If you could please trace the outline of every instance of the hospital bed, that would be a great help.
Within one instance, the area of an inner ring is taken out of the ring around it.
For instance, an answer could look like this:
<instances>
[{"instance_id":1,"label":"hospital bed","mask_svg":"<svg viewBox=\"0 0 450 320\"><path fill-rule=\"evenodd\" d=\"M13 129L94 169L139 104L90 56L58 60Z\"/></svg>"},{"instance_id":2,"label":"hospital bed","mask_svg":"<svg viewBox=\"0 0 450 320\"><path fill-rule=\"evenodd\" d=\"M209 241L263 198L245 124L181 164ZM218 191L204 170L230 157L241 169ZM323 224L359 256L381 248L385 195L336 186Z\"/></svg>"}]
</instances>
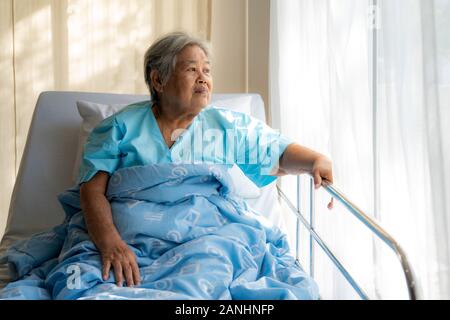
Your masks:
<instances>
[{"instance_id":1,"label":"hospital bed","mask_svg":"<svg viewBox=\"0 0 450 320\"><path fill-rule=\"evenodd\" d=\"M32 120L11 200L5 232L0 244L0 256L12 244L33 234L47 230L63 221L63 210L57 199L57 195L74 185L73 173L82 120L76 107L76 101L87 101L100 104L127 104L149 99L147 95L136 95L80 92L43 92L39 96ZM309 181L309 194L307 199L301 199L300 179L311 179L307 176L297 177L297 198L294 205L280 186L274 183L260 189L258 193L250 196L246 200L252 208L265 216L276 225L283 229L282 203L295 217L297 226L296 249L298 251L300 238L298 234L301 224L309 233L309 274L314 277L314 248L319 246L331 260L362 299L368 299L369 297L331 250L314 228L315 213L313 181ZM410 299L417 299L415 280L408 261L403 251L396 241L372 219L359 209L333 185L326 185L323 189L345 206L349 212L357 218L394 251L400 262L405 278ZM264 102L258 94L213 94L212 104L247 113L265 122ZM0 264L0 289L10 281L8 265ZM301 201L309 202L308 218L301 208ZM299 259L297 253L297 263L305 270Z\"/></svg>"}]
</instances>

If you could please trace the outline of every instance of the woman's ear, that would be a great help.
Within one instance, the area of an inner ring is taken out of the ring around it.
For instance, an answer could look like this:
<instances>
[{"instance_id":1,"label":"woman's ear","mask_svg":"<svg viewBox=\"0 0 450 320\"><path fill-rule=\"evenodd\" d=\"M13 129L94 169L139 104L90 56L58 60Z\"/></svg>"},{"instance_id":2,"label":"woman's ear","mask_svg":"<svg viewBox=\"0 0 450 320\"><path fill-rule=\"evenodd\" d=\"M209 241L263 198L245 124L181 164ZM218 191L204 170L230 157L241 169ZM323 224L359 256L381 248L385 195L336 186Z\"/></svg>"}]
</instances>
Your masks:
<instances>
[{"instance_id":1,"label":"woman's ear","mask_svg":"<svg viewBox=\"0 0 450 320\"><path fill-rule=\"evenodd\" d=\"M157 70L153 69L150 73L150 78L153 88L159 93L161 93L163 91L163 87L162 82L160 78L159 74Z\"/></svg>"}]
</instances>

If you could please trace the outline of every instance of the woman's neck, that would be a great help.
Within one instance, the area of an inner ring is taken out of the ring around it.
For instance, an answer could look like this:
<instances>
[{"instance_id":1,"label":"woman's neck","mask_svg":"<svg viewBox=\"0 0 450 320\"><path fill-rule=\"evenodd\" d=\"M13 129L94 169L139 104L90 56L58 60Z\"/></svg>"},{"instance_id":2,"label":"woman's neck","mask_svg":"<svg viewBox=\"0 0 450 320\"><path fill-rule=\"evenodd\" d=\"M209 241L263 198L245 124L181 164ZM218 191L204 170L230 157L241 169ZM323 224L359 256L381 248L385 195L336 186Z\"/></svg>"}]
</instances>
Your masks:
<instances>
[{"instance_id":1,"label":"woman's neck","mask_svg":"<svg viewBox=\"0 0 450 320\"><path fill-rule=\"evenodd\" d=\"M170 130L171 132L178 129L184 129L188 127L193 120L197 114L188 113L184 112L177 112L176 108L171 108L167 106L161 107L160 103L155 103L152 108L154 113L155 117L158 121L163 127Z\"/></svg>"}]
</instances>

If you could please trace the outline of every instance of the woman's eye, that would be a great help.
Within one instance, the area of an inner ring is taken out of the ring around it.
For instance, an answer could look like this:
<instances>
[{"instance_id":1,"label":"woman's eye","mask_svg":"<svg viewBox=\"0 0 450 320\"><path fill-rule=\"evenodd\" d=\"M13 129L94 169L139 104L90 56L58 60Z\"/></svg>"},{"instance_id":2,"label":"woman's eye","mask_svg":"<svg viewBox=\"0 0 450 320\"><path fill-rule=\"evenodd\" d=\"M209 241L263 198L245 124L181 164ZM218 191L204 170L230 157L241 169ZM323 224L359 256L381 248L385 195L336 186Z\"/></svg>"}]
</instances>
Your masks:
<instances>
[{"instance_id":1,"label":"woman's eye","mask_svg":"<svg viewBox=\"0 0 450 320\"><path fill-rule=\"evenodd\" d=\"M210 69L206 69L205 68L204 73L209 74L210 73Z\"/></svg>"},{"instance_id":2,"label":"woman's eye","mask_svg":"<svg viewBox=\"0 0 450 320\"><path fill-rule=\"evenodd\" d=\"M190 67L192 68L188 68L188 71L196 71L196 68L194 67Z\"/></svg>"}]
</instances>

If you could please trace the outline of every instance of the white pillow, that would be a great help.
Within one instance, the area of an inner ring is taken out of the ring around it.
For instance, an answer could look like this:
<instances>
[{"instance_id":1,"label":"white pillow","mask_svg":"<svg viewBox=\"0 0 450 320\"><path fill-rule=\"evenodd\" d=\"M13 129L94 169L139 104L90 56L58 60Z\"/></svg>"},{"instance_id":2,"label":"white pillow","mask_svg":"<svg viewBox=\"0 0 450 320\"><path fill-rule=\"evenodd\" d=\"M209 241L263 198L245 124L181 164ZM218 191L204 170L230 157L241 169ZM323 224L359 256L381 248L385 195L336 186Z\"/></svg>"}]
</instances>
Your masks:
<instances>
[{"instance_id":1,"label":"white pillow","mask_svg":"<svg viewBox=\"0 0 450 320\"><path fill-rule=\"evenodd\" d=\"M245 199L254 199L258 198L261 194L260 188L255 185L243 172L235 163L228 171L232 179L235 189L236 194Z\"/></svg>"},{"instance_id":2,"label":"white pillow","mask_svg":"<svg viewBox=\"0 0 450 320\"><path fill-rule=\"evenodd\" d=\"M83 146L92 130L104 119L123 109L127 104L112 104L114 105L101 104L85 101L76 101L77 108L82 119L82 124L80 129L77 153L73 174L73 182L77 180L83 150ZM234 165L229 171L237 193L240 197L248 199L260 197L260 190L250 179L249 180L238 166ZM233 106L240 107L245 112L246 104L240 104L246 101L250 102L250 100L240 100L238 104L234 103ZM233 108L233 110L241 111L241 109ZM226 107L223 103L220 105Z\"/></svg>"},{"instance_id":3,"label":"white pillow","mask_svg":"<svg viewBox=\"0 0 450 320\"><path fill-rule=\"evenodd\" d=\"M100 122L120 110L124 108L127 104L120 104L108 105L85 101L76 101L77 108L80 115L83 121L82 122L79 133L78 144L76 159L73 172L73 181L75 182L78 177L84 143L86 142L87 138L91 132L96 126Z\"/></svg>"}]
</instances>

